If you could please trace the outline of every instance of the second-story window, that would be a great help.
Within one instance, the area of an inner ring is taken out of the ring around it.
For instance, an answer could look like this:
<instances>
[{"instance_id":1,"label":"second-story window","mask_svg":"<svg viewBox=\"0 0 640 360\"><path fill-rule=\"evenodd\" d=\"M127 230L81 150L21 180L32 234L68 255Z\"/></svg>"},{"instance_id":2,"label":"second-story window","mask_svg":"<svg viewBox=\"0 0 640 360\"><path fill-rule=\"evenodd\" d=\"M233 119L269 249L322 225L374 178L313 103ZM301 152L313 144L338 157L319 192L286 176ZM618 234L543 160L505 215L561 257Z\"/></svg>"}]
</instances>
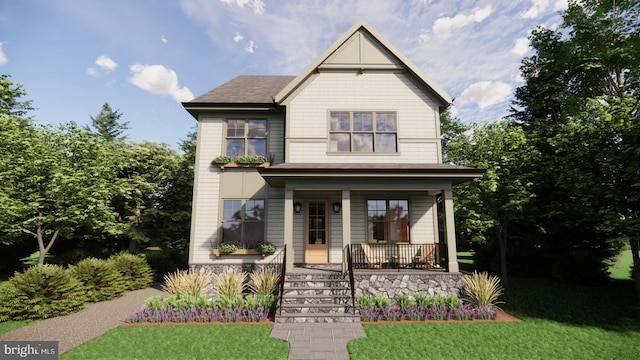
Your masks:
<instances>
[{"instance_id":1,"label":"second-story window","mask_svg":"<svg viewBox=\"0 0 640 360\"><path fill-rule=\"evenodd\" d=\"M362 112L336 111L329 114L330 120L330 152L373 152L390 153L397 152L397 137L396 112Z\"/></svg>"},{"instance_id":2,"label":"second-story window","mask_svg":"<svg viewBox=\"0 0 640 360\"><path fill-rule=\"evenodd\" d=\"M263 155L267 154L267 119L231 119L227 121L226 148L226 156L255 155Z\"/></svg>"}]
</instances>

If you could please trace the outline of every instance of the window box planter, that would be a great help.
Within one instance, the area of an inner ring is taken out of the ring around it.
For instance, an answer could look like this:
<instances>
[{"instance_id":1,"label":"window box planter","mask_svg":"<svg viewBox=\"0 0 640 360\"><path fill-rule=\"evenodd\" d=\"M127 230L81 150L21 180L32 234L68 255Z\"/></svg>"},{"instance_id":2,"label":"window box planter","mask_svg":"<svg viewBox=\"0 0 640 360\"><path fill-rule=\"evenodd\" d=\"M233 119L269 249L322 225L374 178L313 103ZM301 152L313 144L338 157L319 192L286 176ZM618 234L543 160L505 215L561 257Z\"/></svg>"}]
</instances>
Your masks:
<instances>
[{"instance_id":1,"label":"window box planter","mask_svg":"<svg viewBox=\"0 0 640 360\"><path fill-rule=\"evenodd\" d=\"M220 168L223 173L226 167L227 168L258 168L258 167L262 168L269 167L271 163L267 162L258 164L247 164L234 162L231 162L227 163L216 163L216 165Z\"/></svg>"},{"instance_id":2,"label":"window box planter","mask_svg":"<svg viewBox=\"0 0 640 360\"><path fill-rule=\"evenodd\" d=\"M213 249L213 251L212 251L216 258L220 258L221 255L259 255L263 258L264 258L268 255L270 255L274 252L262 252L257 249L238 249L232 252L221 252L221 251L217 249Z\"/></svg>"}]
</instances>

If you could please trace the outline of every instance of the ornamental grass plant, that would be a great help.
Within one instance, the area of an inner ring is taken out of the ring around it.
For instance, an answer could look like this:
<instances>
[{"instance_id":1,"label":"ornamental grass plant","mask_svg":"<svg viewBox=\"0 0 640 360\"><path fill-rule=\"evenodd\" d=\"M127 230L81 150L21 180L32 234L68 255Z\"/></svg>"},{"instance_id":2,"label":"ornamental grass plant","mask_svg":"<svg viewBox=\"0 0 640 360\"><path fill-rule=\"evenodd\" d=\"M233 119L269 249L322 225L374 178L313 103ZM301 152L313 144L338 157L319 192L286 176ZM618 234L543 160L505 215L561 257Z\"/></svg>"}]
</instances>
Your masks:
<instances>
[{"instance_id":1,"label":"ornamental grass plant","mask_svg":"<svg viewBox=\"0 0 640 360\"><path fill-rule=\"evenodd\" d=\"M172 295L206 296L207 294L212 288L211 280L213 279L212 275L190 270L177 270L176 272L167 274L164 277L164 283L161 289Z\"/></svg>"},{"instance_id":2,"label":"ornamental grass plant","mask_svg":"<svg viewBox=\"0 0 640 360\"><path fill-rule=\"evenodd\" d=\"M500 281L498 277L494 276L490 276L487 272L480 272L474 271L473 275L466 275L462 277L464 287L463 290L467 299L472 305L479 306L489 306L499 304L498 298L503 294L503 289L500 285Z\"/></svg>"},{"instance_id":3,"label":"ornamental grass plant","mask_svg":"<svg viewBox=\"0 0 640 360\"><path fill-rule=\"evenodd\" d=\"M278 272L272 268L267 267L263 267L249 274L251 282L249 287L251 291L258 295L270 295L274 293L279 282L280 276Z\"/></svg>"},{"instance_id":4,"label":"ornamental grass plant","mask_svg":"<svg viewBox=\"0 0 640 360\"><path fill-rule=\"evenodd\" d=\"M218 296L231 296L242 295L242 294L246 287L245 282L247 277L247 273L230 267L221 273L216 273L212 274L214 282L214 289Z\"/></svg>"}]
</instances>

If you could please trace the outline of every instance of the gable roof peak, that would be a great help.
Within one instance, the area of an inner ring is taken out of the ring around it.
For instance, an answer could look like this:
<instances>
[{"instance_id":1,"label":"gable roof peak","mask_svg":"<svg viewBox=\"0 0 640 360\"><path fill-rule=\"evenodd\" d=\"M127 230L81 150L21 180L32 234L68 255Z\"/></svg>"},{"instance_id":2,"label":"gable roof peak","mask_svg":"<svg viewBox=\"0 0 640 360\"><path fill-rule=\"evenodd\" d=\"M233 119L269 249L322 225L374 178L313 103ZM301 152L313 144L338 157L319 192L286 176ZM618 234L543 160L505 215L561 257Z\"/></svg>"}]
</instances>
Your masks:
<instances>
[{"instance_id":1,"label":"gable roof peak","mask_svg":"<svg viewBox=\"0 0 640 360\"><path fill-rule=\"evenodd\" d=\"M436 96L445 108L452 103L452 98L439 86L406 57L371 25L365 19L360 19L344 33L328 48L319 56L301 73L275 96L274 100L280 104L291 95L314 73L324 68L329 69L358 69L362 71L369 69L406 70L413 78Z\"/></svg>"}]
</instances>

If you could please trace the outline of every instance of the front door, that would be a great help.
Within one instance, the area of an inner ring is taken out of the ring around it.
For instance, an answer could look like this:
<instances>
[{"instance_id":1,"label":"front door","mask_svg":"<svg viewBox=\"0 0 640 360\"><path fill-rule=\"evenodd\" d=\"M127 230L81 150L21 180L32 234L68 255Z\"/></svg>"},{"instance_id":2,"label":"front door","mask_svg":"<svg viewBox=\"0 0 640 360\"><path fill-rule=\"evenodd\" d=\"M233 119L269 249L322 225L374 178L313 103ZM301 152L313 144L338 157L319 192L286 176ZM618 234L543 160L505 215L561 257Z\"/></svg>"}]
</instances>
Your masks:
<instances>
[{"instance_id":1,"label":"front door","mask_svg":"<svg viewBox=\"0 0 640 360\"><path fill-rule=\"evenodd\" d=\"M329 240L328 233L329 229L328 220L328 201L324 200L307 200L306 204L305 249L305 263L315 264L328 263L329 245Z\"/></svg>"}]
</instances>

